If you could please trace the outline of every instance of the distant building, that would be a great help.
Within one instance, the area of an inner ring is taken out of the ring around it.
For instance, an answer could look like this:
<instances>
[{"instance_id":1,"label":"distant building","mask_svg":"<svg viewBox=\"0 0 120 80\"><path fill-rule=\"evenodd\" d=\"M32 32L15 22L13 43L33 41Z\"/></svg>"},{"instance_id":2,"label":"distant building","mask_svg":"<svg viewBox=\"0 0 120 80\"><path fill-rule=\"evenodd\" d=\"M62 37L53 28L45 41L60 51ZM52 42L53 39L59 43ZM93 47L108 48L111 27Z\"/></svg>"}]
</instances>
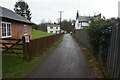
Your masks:
<instances>
[{"instance_id":1,"label":"distant building","mask_svg":"<svg viewBox=\"0 0 120 80\"><path fill-rule=\"evenodd\" d=\"M78 10L77 13L75 25L75 29L82 29L88 26L89 26L90 21L92 17L88 16L79 16Z\"/></svg>"},{"instance_id":2,"label":"distant building","mask_svg":"<svg viewBox=\"0 0 120 80\"><path fill-rule=\"evenodd\" d=\"M60 25L54 24L50 24L48 25L47 26L47 33L59 34L60 32Z\"/></svg>"}]
</instances>

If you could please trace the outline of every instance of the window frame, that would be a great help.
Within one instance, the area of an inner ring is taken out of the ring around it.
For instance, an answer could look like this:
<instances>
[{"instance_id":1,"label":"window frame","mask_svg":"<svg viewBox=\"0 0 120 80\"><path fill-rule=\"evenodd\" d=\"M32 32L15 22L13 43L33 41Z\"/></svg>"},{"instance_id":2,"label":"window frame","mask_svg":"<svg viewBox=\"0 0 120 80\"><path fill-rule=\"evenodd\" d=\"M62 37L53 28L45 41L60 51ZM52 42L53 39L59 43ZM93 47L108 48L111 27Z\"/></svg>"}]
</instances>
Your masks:
<instances>
[{"instance_id":1,"label":"window frame","mask_svg":"<svg viewBox=\"0 0 120 80\"><path fill-rule=\"evenodd\" d=\"M52 25L50 28L51 29L53 29Z\"/></svg>"},{"instance_id":2,"label":"window frame","mask_svg":"<svg viewBox=\"0 0 120 80\"><path fill-rule=\"evenodd\" d=\"M28 35L29 34L28 25L24 24L24 35Z\"/></svg>"},{"instance_id":3,"label":"window frame","mask_svg":"<svg viewBox=\"0 0 120 80\"><path fill-rule=\"evenodd\" d=\"M7 22L1 21L1 34L1 38L8 38L12 37L12 27L11 29L12 26L10 22ZM2 33L3 33L2 30L3 26L2 25L3 24L7 25L5 27L6 29L5 34L6 32L6 36L3 36ZM10 35L8 37L8 25L10 25L10 29L9 27L10 31Z\"/></svg>"}]
</instances>

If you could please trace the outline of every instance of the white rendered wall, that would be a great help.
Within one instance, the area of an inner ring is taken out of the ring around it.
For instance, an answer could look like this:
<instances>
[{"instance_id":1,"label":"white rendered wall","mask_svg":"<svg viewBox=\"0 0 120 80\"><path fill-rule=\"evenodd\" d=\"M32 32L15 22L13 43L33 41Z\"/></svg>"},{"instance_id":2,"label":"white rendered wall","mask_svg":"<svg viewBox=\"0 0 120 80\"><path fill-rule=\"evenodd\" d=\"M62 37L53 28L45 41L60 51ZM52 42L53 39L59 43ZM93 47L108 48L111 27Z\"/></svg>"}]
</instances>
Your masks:
<instances>
[{"instance_id":1,"label":"white rendered wall","mask_svg":"<svg viewBox=\"0 0 120 80\"><path fill-rule=\"evenodd\" d=\"M56 28L57 27L50 28L48 25L47 29L47 33L50 33L52 31L55 35L57 31L57 34L61 33L60 32L60 27Z\"/></svg>"},{"instance_id":2,"label":"white rendered wall","mask_svg":"<svg viewBox=\"0 0 120 80\"><path fill-rule=\"evenodd\" d=\"M82 22L82 26L89 26L89 23L86 22Z\"/></svg>"},{"instance_id":3,"label":"white rendered wall","mask_svg":"<svg viewBox=\"0 0 120 80\"><path fill-rule=\"evenodd\" d=\"M78 22L78 18L75 23L75 29L80 29L81 27L81 23Z\"/></svg>"}]
</instances>

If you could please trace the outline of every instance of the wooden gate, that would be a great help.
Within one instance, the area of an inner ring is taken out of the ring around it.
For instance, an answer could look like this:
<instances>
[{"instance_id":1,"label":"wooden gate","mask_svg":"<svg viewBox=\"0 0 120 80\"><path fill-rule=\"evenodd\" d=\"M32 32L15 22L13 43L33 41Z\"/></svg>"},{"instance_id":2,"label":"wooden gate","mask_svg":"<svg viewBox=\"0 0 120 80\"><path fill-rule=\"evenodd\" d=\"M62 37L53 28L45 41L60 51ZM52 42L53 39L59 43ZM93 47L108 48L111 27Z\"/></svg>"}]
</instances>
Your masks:
<instances>
[{"instance_id":1,"label":"wooden gate","mask_svg":"<svg viewBox=\"0 0 120 80\"><path fill-rule=\"evenodd\" d=\"M2 54L7 53L12 54L16 54L18 57L19 55L18 54L23 54L23 50L22 41L21 39L2 39L1 41L0 39L0 44L2 44L1 48Z\"/></svg>"}]
</instances>

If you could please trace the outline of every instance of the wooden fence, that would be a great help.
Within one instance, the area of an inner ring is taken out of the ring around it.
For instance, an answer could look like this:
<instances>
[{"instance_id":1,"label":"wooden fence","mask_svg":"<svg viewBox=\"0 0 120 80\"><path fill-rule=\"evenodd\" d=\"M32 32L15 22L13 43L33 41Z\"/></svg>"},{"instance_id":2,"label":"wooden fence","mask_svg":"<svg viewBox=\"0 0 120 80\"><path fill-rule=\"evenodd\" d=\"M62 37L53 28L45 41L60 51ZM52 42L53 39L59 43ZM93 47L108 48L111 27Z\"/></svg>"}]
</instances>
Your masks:
<instances>
[{"instance_id":1,"label":"wooden fence","mask_svg":"<svg viewBox=\"0 0 120 80\"><path fill-rule=\"evenodd\" d=\"M85 47L87 47L92 53L93 51L93 50L90 43L89 42L88 37L89 39L88 33L87 35L87 30L85 29L78 29L80 30L75 30L74 36L79 42L83 43Z\"/></svg>"},{"instance_id":2,"label":"wooden fence","mask_svg":"<svg viewBox=\"0 0 120 80\"><path fill-rule=\"evenodd\" d=\"M112 29L112 33L111 37L110 42L108 42L109 47L107 53L106 52L107 55L102 56L101 53L97 53L99 54L97 55L96 56L98 60L103 62L103 64L108 72L110 73L112 78L120 78L120 25L115 25L117 26L113 26ZM89 42L88 39L88 35L86 30L84 29L80 30L76 30L76 31L74 35L76 39L80 42L81 42L91 51L92 51L92 47L91 47Z\"/></svg>"},{"instance_id":3,"label":"wooden fence","mask_svg":"<svg viewBox=\"0 0 120 80\"><path fill-rule=\"evenodd\" d=\"M116 25L118 26L113 26L112 29L111 41L110 46L108 53L106 66L108 71L110 72L113 78L117 78L115 77L119 78L118 77L120 78L120 25Z\"/></svg>"},{"instance_id":4,"label":"wooden fence","mask_svg":"<svg viewBox=\"0 0 120 80\"><path fill-rule=\"evenodd\" d=\"M24 50L23 53L24 51L24 57L25 59L30 60L37 55L38 55L45 50L50 47L53 43L61 38L63 34L55 34L57 35L53 35L41 38L33 40L29 40L31 41L28 43L25 42L25 37L23 37L23 42L24 48L23 46Z\"/></svg>"}]
</instances>

